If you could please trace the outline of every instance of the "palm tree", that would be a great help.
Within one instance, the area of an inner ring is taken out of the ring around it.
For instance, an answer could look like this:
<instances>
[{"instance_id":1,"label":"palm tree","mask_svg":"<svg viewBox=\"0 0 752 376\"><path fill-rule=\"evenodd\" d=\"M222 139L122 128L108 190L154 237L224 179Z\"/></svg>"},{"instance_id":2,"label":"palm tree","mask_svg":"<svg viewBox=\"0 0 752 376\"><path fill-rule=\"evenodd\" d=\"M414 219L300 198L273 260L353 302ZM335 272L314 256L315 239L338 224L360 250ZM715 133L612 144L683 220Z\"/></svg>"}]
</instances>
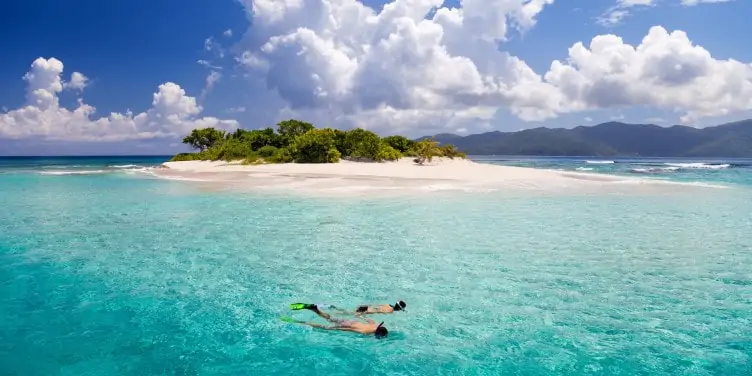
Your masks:
<instances>
[{"instance_id":1,"label":"palm tree","mask_svg":"<svg viewBox=\"0 0 752 376\"><path fill-rule=\"evenodd\" d=\"M428 139L428 138L415 143L415 151L418 157L414 159L414 162L422 166L426 161L431 162L433 157L442 155L442 152L438 145L440 144L432 138Z\"/></svg>"}]
</instances>

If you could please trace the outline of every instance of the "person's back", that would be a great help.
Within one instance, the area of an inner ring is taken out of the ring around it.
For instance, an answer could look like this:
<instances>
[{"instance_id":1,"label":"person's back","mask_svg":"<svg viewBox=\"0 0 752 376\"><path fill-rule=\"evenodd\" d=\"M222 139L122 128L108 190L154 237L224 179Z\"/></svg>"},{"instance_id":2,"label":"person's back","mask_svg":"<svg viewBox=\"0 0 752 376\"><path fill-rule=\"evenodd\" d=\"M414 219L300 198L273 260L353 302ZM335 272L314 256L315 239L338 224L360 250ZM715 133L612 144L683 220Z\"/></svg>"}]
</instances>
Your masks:
<instances>
[{"instance_id":1,"label":"person's back","mask_svg":"<svg viewBox=\"0 0 752 376\"><path fill-rule=\"evenodd\" d=\"M362 322L354 321L348 323L348 327L352 330L362 334L368 335L376 333L379 328L380 328L380 324L376 324L375 322L364 323Z\"/></svg>"}]
</instances>

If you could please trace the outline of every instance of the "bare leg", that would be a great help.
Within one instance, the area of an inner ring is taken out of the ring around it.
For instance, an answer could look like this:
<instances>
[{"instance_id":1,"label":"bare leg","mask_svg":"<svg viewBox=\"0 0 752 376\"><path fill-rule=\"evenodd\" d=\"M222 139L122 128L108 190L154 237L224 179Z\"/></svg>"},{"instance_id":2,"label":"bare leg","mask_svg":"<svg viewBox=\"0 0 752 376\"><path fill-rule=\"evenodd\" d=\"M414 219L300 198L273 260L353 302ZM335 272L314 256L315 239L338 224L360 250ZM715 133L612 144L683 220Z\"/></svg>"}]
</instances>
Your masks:
<instances>
[{"instance_id":1,"label":"bare leg","mask_svg":"<svg viewBox=\"0 0 752 376\"><path fill-rule=\"evenodd\" d=\"M319 316L327 320L327 321L334 322L334 321L329 314L326 313L319 310L318 307L313 308L309 309L314 312Z\"/></svg>"},{"instance_id":2,"label":"bare leg","mask_svg":"<svg viewBox=\"0 0 752 376\"><path fill-rule=\"evenodd\" d=\"M299 321L298 323L310 326L315 328L326 329L331 329L328 327L323 325L310 322Z\"/></svg>"}]
</instances>

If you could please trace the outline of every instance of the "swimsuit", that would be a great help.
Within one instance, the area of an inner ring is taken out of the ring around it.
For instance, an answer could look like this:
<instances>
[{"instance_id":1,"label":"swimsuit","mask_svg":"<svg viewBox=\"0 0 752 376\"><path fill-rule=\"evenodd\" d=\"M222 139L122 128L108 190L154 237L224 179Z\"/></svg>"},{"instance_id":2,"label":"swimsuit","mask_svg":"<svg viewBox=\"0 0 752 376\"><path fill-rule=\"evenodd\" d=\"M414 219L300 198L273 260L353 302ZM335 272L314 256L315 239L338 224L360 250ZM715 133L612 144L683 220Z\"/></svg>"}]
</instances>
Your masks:
<instances>
[{"instance_id":1,"label":"swimsuit","mask_svg":"<svg viewBox=\"0 0 752 376\"><path fill-rule=\"evenodd\" d=\"M330 321L334 323L335 323L335 327L350 327L354 324L359 322L355 320L337 319L332 318Z\"/></svg>"}]
</instances>

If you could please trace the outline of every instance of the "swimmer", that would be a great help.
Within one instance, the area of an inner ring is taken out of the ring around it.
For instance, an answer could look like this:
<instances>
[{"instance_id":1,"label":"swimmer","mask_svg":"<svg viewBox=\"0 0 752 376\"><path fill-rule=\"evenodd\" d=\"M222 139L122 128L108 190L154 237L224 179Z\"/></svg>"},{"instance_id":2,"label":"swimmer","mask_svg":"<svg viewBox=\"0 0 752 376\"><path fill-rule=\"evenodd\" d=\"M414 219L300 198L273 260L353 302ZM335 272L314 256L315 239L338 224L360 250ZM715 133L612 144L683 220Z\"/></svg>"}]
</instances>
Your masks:
<instances>
[{"instance_id":1,"label":"swimmer","mask_svg":"<svg viewBox=\"0 0 752 376\"><path fill-rule=\"evenodd\" d=\"M371 306L367 305L361 305L357 307L355 311L358 316L366 314L387 314L392 313L396 311L403 311L406 307L406 303L401 300L393 305L388 304Z\"/></svg>"},{"instance_id":2,"label":"swimmer","mask_svg":"<svg viewBox=\"0 0 752 376\"><path fill-rule=\"evenodd\" d=\"M318 306L314 304L295 303L291 305L291 309L296 310L305 309L310 310L335 325L327 326L309 322L286 319L285 321L298 323L322 329L329 330L351 331L365 335L369 335L373 334L376 338L382 338L387 336L388 332L387 328L383 326L383 322L376 324L375 320L366 319L367 324L356 320L346 320L333 318L328 314L319 310Z\"/></svg>"}]
</instances>

